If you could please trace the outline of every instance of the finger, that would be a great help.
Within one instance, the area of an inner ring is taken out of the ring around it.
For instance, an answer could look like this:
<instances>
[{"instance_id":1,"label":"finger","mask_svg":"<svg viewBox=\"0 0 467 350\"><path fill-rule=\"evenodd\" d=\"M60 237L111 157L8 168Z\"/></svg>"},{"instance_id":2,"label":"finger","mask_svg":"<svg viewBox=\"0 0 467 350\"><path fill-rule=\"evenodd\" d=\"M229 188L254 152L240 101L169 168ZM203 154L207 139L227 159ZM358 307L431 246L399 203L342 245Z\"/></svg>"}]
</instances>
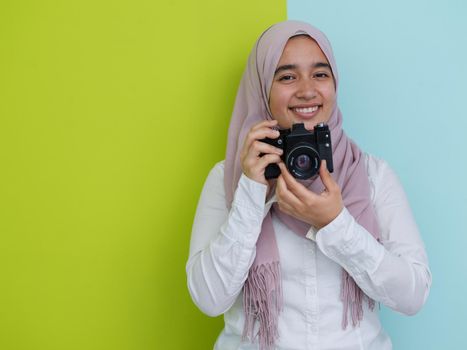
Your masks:
<instances>
[{"instance_id":1,"label":"finger","mask_svg":"<svg viewBox=\"0 0 467 350\"><path fill-rule=\"evenodd\" d=\"M250 131L249 136L256 140L267 138L275 139L279 137L281 133L277 130L273 129L269 127L263 127L258 129L252 130Z\"/></svg>"},{"instance_id":2,"label":"finger","mask_svg":"<svg viewBox=\"0 0 467 350\"><path fill-rule=\"evenodd\" d=\"M279 155L273 154L267 154L263 156L258 160L257 160L255 165L254 168L264 173L265 169L269 164L282 162L281 161L281 159Z\"/></svg>"},{"instance_id":3,"label":"finger","mask_svg":"<svg viewBox=\"0 0 467 350\"><path fill-rule=\"evenodd\" d=\"M281 172L288 189L298 198L304 202L314 198L312 197L317 195L309 190L295 179L290 173L283 162L278 164L280 168Z\"/></svg>"},{"instance_id":4,"label":"finger","mask_svg":"<svg viewBox=\"0 0 467 350\"><path fill-rule=\"evenodd\" d=\"M255 141L249 149L242 153L242 163L250 167L255 167L256 169L256 164L266 167L268 163L274 162L276 163L281 161L280 157L283 152L282 150L273 146L260 141ZM271 162L269 157L262 159L268 155L276 155ZM266 165L261 165L265 160L267 163Z\"/></svg>"},{"instance_id":5,"label":"finger","mask_svg":"<svg viewBox=\"0 0 467 350\"><path fill-rule=\"evenodd\" d=\"M297 215L296 214L296 211L288 204L287 203L282 201L283 202L278 202L279 209L286 214L293 216Z\"/></svg>"},{"instance_id":6,"label":"finger","mask_svg":"<svg viewBox=\"0 0 467 350\"><path fill-rule=\"evenodd\" d=\"M295 178L292 176L288 170L283 162L282 161L279 165L281 171L281 175L282 175L287 185L292 185L294 181L295 182L296 182Z\"/></svg>"},{"instance_id":7,"label":"finger","mask_svg":"<svg viewBox=\"0 0 467 350\"><path fill-rule=\"evenodd\" d=\"M322 160L319 172L320 177L325 187L328 191L335 191L338 186L334 179L332 177L327 168L326 162L325 158L324 160Z\"/></svg>"},{"instance_id":8,"label":"finger","mask_svg":"<svg viewBox=\"0 0 467 350\"><path fill-rule=\"evenodd\" d=\"M278 124L277 120L273 119L269 120L265 120L257 123L252 126L251 130L256 130L264 127L268 127L270 128L275 126Z\"/></svg>"},{"instance_id":9,"label":"finger","mask_svg":"<svg viewBox=\"0 0 467 350\"><path fill-rule=\"evenodd\" d=\"M253 142L251 147L250 148L251 152L252 152L258 156L260 154L273 154L282 155L283 151L282 149L276 147L264 142L257 140Z\"/></svg>"},{"instance_id":10,"label":"finger","mask_svg":"<svg viewBox=\"0 0 467 350\"><path fill-rule=\"evenodd\" d=\"M290 191L284 178L282 172L281 174L277 179L276 193L278 202L283 204L287 203L286 204L297 210L302 206L302 203L300 199L296 197L294 193Z\"/></svg>"},{"instance_id":11,"label":"finger","mask_svg":"<svg viewBox=\"0 0 467 350\"><path fill-rule=\"evenodd\" d=\"M248 150L255 141L260 140L266 138L274 139L278 138L280 134L279 131L272 129L269 127L261 127L263 128L252 130L254 129L250 130L246 137L244 144L244 150Z\"/></svg>"}]
</instances>

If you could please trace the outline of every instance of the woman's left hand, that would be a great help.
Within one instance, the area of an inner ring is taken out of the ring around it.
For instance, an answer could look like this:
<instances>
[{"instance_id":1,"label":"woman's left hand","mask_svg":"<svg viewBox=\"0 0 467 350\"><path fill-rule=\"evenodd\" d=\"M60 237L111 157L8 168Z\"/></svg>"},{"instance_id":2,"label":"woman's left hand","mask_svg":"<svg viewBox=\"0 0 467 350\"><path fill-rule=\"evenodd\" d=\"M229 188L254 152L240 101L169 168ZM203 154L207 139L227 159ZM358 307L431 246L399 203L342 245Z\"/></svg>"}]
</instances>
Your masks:
<instances>
[{"instance_id":1,"label":"woman's left hand","mask_svg":"<svg viewBox=\"0 0 467 350\"><path fill-rule=\"evenodd\" d=\"M319 175L326 189L321 194L317 194L309 190L297 181L287 170L284 163L278 163L282 174L277 178L276 195L280 210L319 229L327 225L339 215L343 208L343 204L341 192L338 184L336 183L327 169L325 161L323 159L319 171Z\"/></svg>"}]
</instances>

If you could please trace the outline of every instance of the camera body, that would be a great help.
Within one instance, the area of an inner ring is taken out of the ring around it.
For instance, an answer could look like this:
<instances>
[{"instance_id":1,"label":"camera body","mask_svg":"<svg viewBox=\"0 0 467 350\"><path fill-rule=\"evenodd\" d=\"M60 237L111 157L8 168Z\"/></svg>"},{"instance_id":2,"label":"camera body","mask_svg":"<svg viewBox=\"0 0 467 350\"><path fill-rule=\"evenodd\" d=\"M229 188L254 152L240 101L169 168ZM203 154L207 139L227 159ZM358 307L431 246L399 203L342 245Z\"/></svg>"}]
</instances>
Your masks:
<instances>
[{"instance_id":1,"label":"camera body","mask_svg":"<svg viewBox=\"0 0 467 350\"><path fill-rule=\"evenodd\" d=\"M292 124L292 129L279 130L280 134L279 138L273 139L267 138L259 140L272 145L283 150L282 158L288 170L295 178L304 180L308 179L318 173L322 158L326 160L327 168L329 172L333 172L331 133L328 126L324 123L320 123L314 127L313 131L306 130L303 123ZM269 164L265 170L265 178L270 179L277 178L280 174L280 169L277 164Z\"/></svg>"}]
</instances>

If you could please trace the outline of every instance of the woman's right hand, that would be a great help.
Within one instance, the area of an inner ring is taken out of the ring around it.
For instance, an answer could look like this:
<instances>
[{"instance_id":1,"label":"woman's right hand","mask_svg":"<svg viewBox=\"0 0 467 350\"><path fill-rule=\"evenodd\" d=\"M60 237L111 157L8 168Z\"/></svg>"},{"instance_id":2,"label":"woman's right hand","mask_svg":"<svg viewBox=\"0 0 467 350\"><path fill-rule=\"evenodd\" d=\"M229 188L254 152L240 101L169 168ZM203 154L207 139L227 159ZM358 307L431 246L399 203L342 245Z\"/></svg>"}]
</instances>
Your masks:
<instances>
[{"instance_id":1,"label":"woman's right hand","mask_svg":"<svg viewBox=\"0 0 467 350\"><path fill-rule=\"evenodd\" d=\"M272 163L277 163L281 162L281 156L283 152L280 148L275 147L259 140L266 138L270 138L274 139L280 136L280 132L271 128L277 126L277 120L268 120L257 123L253 126L248 133L245 139L240 158L243 173L248 177L253 180L268 186L268 182L265 177L265 170L268 165ZM261 157L260 154L264 154Z\"/></svg>"}]
</instances>

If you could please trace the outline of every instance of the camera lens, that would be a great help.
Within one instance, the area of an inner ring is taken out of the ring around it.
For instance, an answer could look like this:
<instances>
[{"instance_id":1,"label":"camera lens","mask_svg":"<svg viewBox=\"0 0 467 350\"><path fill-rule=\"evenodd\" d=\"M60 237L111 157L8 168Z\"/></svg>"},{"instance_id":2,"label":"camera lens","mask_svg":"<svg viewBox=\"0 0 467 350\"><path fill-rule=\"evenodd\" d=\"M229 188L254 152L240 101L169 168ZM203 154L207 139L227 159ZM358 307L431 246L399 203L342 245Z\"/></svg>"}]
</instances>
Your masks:
<instances>
[{"instance_id":1,"label":"camera lens","mask_svg":"<svg viewBox=\"0 0 467 350\"><path fill-rule=\"evenodd\" d=\"M302 179L307 179L317 174L319 168L320 160L319 154L317 150L309 143L299 143L291 150L286 154L286 165L288 169L295 178Z\"/></svg>"},{"instance_id":2,"label":"camera lens","mask_svg":"<svg viewBox=\"0 0 467 350\"><path fill-rule=\"evenodd\" d=\"M311 165L311 161L310 157L306 154L301 154L296 157L294 162L294 166L301 171L307 172L306 171L310 170Z\"/></svg>"}]
</instances>

